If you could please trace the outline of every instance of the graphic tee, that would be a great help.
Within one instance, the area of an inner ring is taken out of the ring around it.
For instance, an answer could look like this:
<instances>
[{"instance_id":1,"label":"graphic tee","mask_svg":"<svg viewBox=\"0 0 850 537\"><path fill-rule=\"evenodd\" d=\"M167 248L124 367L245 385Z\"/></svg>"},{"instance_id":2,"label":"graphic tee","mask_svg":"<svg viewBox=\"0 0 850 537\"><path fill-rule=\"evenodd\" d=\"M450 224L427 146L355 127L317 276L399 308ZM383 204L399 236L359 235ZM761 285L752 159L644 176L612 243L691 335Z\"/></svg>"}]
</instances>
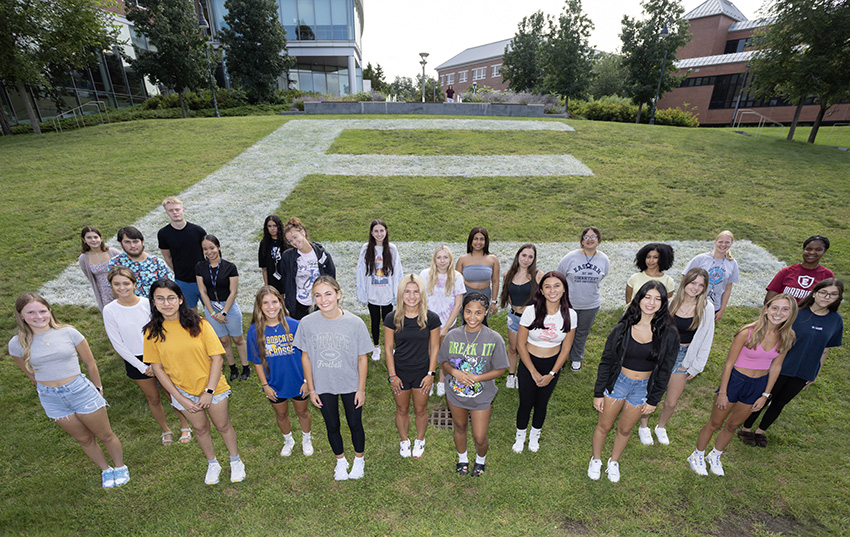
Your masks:
<instances>
[{"instance_id":1,"label":"graphic tee","mask_svg":"<svg viewBox=\"0 0 850 537\"><path fill-rule=\"evenodd\" d=\"M463 326L450 330L444 340L438 355L438 363L442 364L448 362L456 369L478 375L486 373L494 369L508 368L508 361L503 338L496 332L483 325L478 333L469 334ZM489 407L498 391L494 380L476 382L471 386L461 384L452 375L446 375L445 384L447 401L455 406L470 410L483 410Z\"/></svg>"},{"instance_id":2,"label":"graphic tee","mask_svg":"<svg viewBox=\"0 0 850 537\"><path fill-rule=\"evenodd\" d=\"M766 288L766 290L778 293L786 293L796 298L798 303L810 294L815 284L825 279L835 277L832 271L820 265L814 269L807 269L798 263L781 269L771 281Z\"/></svg>"},{"instance_id":3,"label":"graphic tee","mask_svg":"<svg viewBox=\"0 0 850 537\"><path fill-rule=\"evenodd\" d=\"M264 346L266 360L269 370L266 374L267 382L274 390L279 398L293 398L301 395L301 387L304 382L304 376L302 362L302 352L293 345L294 337L300 322L290 318L286 318L289 332L280 324L275 326L265 326L264 335L260 344ZM248 360L255 364L261 365L262 361L258 351L258 345L256 327L253 323L248 329L247 338Z\"/></svg>"},{"instance_id":4,"label":"graphic tee","mask_svg":"<svg viewBox=\"0 0 850 537\"><path fill-rule=\"evenodd\" d=\"M308 306L312 306L312 287L313 283L319 276L318 260L314 248L309 253L305 254L299 251L296 261L297 268L295 277L296 289L296 299L301 305Z\"/></svg>"}]
</instances>

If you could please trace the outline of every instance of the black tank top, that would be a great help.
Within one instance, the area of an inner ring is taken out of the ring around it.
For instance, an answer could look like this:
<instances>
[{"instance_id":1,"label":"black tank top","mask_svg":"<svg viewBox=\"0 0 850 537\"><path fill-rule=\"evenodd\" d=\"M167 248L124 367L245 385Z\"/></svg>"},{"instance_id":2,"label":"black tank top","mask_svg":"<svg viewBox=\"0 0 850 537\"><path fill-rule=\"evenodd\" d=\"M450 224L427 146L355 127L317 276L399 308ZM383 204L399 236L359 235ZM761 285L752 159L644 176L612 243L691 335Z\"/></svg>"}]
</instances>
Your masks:
<instances>
[{"instance_id":1,"label":"black tank top","mask_svg":"<svg viewBox=\"0 0 850 537\"><path fill-rule=\"evenodd\" d=\"M631 334L631 329L629 329L626 344L626 351L622 367L635 371L645 372L654 370L656 364L649 360L652 348L652 341L645 343L639 343L635 341Z\"/></svg>"},{"instance_id":2,"label":"black tank top","mask_svg":"<svg viewBox=\"0 0 850 537\"><path fill-rule=\"evenodd\" d=\"M518 285L511 282L508 287L508 291L511 305L515 307L522 307L531 303L531 281L529 281L524 284Z\"/></svg>"}]
</instances>

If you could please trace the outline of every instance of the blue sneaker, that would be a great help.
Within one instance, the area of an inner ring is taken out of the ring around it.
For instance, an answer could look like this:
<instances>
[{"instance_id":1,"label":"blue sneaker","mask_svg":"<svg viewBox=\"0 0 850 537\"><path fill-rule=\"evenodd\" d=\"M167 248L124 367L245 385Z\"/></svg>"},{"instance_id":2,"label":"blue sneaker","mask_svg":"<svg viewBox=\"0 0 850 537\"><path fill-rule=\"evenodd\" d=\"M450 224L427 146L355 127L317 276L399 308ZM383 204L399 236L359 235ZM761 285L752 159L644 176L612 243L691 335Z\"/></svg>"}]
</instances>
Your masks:
<instances>
[{"instance_id":1,"label":"blue sneaker","mask_svg":"<svg viewBox=\"0 0 850 537\"><path fill-rule=\"evenodd\" d=\"M111 488L115 486L114 471L113 467L110 467L102 471L102 488Z\"/></svg>"},{"instance_id":2,"label":"blue sneaker","mask_svg":"<svg viewBox=\"0 0 850 537\"><path fill-rule=\"evenodd\" d=\"M128 467L126 465L114 469L114 486L119 487L127 483L130 479Z\"/></svg>"}]
</instances>

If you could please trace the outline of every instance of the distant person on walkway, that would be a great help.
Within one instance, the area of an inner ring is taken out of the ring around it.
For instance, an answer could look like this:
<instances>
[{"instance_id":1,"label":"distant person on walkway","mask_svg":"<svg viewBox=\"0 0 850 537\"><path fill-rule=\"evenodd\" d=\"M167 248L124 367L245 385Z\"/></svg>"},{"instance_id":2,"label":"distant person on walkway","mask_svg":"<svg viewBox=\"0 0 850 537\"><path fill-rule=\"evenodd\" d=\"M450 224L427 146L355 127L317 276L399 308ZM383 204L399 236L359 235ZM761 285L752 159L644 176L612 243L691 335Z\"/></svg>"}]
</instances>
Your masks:
<instances>
[{"instance_id":1,"label":"distant person on walkway","mask_svg":"<svg viewBox=\"0 0 850 537\"><path fill-rule=\"evenodd\" d=\"M136 295L148 299L148 292L152 284L159 279L172 279L168 265L159 257L148 255L144 250L144 238L142 234L136 227L127 226L120 229L117 234L117 239L121 244L124 252L109 260L109 269L118 266L127 266L136 276Z\"/></svg>"},{"instance_id":2,"label":"distant person on walkway","mask_svg":"<svg viewBox=\"0 0 850 537\"><path fill-rule=\"evenodd\" d=\"M375 218L370 225L369 240L361 247L356 270L356 295L359 302L368 307L371 323L371 334L374 347L370 358L377 362L380 358L379 338L383 319L393 311L393 307L396 302L396 295L403 273L402 265L397 247L389 242L388 229L385 222Z\"/></svg>"},{"instance_id":3,"label":"distant person on walkway","mask_svg":"<svg viewBox=\"0 0 850 537\"><path fill-rule=\"evenodd\" d=\"M197 312L197 303L200 297L199 290L195 277L195 268L196 264L203 261L204 257L201 246L201 242L207 233L202 227L185 220L183 202L179 199L172 196L164 199L162 205L171 222L159 230L157 235L159 248L166 263L174 272L176 282L181 288L188 307Z\"/></svg>"},{"instance_id":4,"label":"distant person on walkway","mask_svg":"<svg viewBox=\"0 0 850 537\"><path fill-rule=\"evenodd\" d=\"M455 94L455 92L453 88L453 85L449 85L447 91L446 89L447 102L454 102L453 98Z\"/></svg>"},{"instance_id":5,"label":"distant person on walkway","mask_svg":"<svg viewBox=\"0 0 850 537\"><path fill-rule=\"evenodd\" d=\"M504 277L499 306L502 308L509 307L507 318L508 337L509 343L507 351L509 363L506 384L506 388L515 389L519 387L516 374L518 361L517 340L517 335L520 325L520 318L527 307L531 305L538 288L543 271L537 268L537 250L534 244L526 243L521 245Z\"/></svg>"},{"instance_id":6,"label":"distant person on walkway","mask_svg":"<svg viewBox=\"0 0 850 537\"><path fill-rule=\"evenodd\" d=\"M260 242L258 250L258 264L262 271L263 281L264 285L270 285L276 289L282 295L284 291L282 276L279 265L283 251L287 248L286 242L283 236L283 232L284 226L280 218L276 215L270 215L265 218L263 229L263 237Z\"/></svg>"},{"instance_id":7,"label":"distant person on walkway","mask_svg":"<svg viewBox=\"0 0 850 537\"><path fill-rule=\"evenodd\" d=\"M328 275L332 277L336 275L335 266L330 253L326 251L322 245L316 242L309 241L306 228L296 216L288 220L284 227L284 238L293 248L286 249L282 254L280 267L284 292L283 296L286 309L293 319L299 320L309 313L312 305L312 290L313 284L320 275Z\"/></svg>"},{"instance_id":8,"label":"distant person on walkway","mask_svg":"<svg viewBox=\"0 0 850 537\"><path fill-rule=\"evenodd\" d=\"M766 287L765 303L778 294L783 293L789 294L797 300L798 304L805 298L810 295L814 285L824 279L834 277L833 272L819 264L821 258L829 248L830 242L828 238L816 234L806 239L803 244L803 262L782 268Z\"/></svg>"},{"instance_id":9,"label":"distant person on walkway","mask_svg":"<svg viewBox=\"0 0 850 537\"><path fill-rule=\"evenodd\" d=\"M660 243L649 243L639 249L635 256L634 263L640 272L633 274L627 281L625 292L626 304L630 303L634 290L639 288L648 281L653 280L662 282L667 290L668 297L672 297L675 286L675 279L665 273L674 263L674 253L673 248L666 244Z\"/></svg>"},{"instance_id":10,"label":"distant person on walkway","mask_svg":"<svg viewBox=\"0 0 850 537\"><path fill-rule=\"evenodd\" d=\"M608 257L597 248L603 239L598 228L589 226L580 233L580 248L570 252L563 257L556 270L567 278L568 283L569 303L576 312L577 318L575 337L570 352L571 371L580 371L584 355L586 342L601 304L601 295L600 288L601 282L610 271L610 263Z\"/></svg>"},{"instance_id":11,"label":"distant person on walkway","mask_svg":"<svg viewBox=\"0 0 850 537\"><path fill-rule=\"evenodd\" d=\"M78 262L82 271L92 286L98 308L102 311L105 305L114 299L107 277L109 260L121 253L115 248L106 246L101 233L96 227L87 226L82 229L81 234L82 253L79 257Z\"/></svg>"},{"instance_id":12,"label":"distant person on walkway","mask_svg":"<svg viewBox=\"0 0 850 537\"><path fill-rule=\"evenodd\" d=\"M733 284L739 281L738 264L732 255L730 249L734 241L734 237L731 231L725 230L717 235L713 251L695 256L688 264L682 274L688 273L694 267L702 268L707 271L709 276L708 287L708 298L714 307L715 315L715 322L719 322L722 318L731 296Z\"/></svg>"},{"instance_id":13,"label":"distant person on walkway","mask_svg":"<svg viewBox=\"0 0 850 537\"><path fill-rule=\"evenodd\" d=\"M94 356L85 337L73 327L58 323L47 301L36 293L24 293L15 302L16 335L8 343L8 352L15 362L36 387L39 398L46 415L77 441L85 453L102 471L102 487L107 488L124 485L131 478L124 462L122 444L111 428L103 395L102 382ZM52 441L35 439L32 448L50 450ZM115 466L110 466L97 440L103 443ZM91 380L81 373L79 360L85 364Z\"/></svg>"},{"instance_id":14,"label":"distant person on walkway","mask_svg":"<svg viewBox=\"0 0 850 537\"><path fill-rule=\"evenodd\" d=\"M483 294L487 297L489 304L488 314L495 314L498 310L496 297L498 296L500 278L500 266L498 258L489 251L490 242L489 235L486 229L482 227L475 227L470 230L467 242L467 253L458 259L455 269L463 275L467 293L474 292Z\"/></svg>"}]
</instances>

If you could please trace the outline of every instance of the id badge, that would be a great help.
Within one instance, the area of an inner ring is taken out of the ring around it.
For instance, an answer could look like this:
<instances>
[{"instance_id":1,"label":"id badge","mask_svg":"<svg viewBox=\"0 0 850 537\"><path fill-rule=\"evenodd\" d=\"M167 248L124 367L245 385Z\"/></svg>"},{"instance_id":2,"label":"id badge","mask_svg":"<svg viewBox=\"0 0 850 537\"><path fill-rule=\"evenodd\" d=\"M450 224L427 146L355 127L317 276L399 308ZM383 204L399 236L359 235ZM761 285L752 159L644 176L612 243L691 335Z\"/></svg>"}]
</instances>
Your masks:
<instances>
[{"instance_id":1,"label":"id badge","mask_svg":"<svg viewBox=\"0 0 850 537\"><path fill-rule=\"evenodd\" d=\"M214 313L222 313L225 305L225 303L221 302L214 302L214 301L210 303L213 307Z\"/></svg>"},{"instance_id":2,"label":"id badge","mask_svg":"<svg viewBox=\"0 0 850 537\"><path fill-rule=\"evenodd\" d=\"M273 274L273 277L278 280L282 279L281 278L281 274L276 270Z\"/></svg>"}]
</instances>

